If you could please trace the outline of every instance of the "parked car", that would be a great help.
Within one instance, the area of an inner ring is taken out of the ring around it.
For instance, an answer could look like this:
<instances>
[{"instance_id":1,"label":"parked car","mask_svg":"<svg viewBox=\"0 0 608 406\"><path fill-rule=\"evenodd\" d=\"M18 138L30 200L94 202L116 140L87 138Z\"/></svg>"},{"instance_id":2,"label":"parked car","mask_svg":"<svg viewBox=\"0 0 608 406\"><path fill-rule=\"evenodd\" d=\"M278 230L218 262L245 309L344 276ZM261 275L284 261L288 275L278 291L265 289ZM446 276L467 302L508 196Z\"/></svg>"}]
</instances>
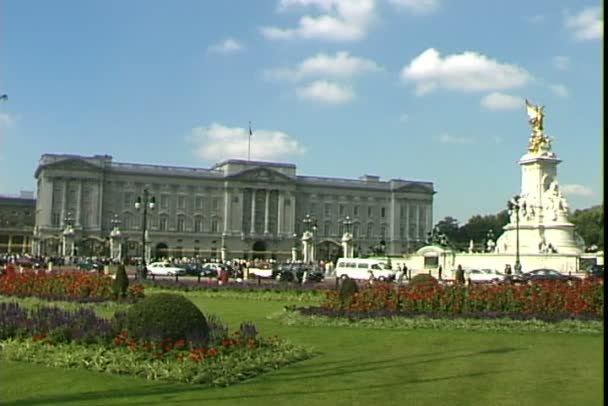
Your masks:
<instances>
[{"instance_id":1,"label":"parked car","mask_svg":"<svg viewBox=\"0 0 608 406\"><path fill-rule=\"evenodd\" d=\"M604 279L604 265L594 264L587 272L587 277Z\"/></svg>"},{"instance_id":2,"label":"parked car","mask_svg":"<svg viewBox=\"0 0 608 406\"><path fill-rule=\"evenodd\" d=\"M277 269L275 278L281 281L302 283L306 272L306 282L321 282L324 278L324 272L317 266L302 264L287 264L278 268Z\"/></svg>"},{"instance_id":3,"label":"parked car","mask_svg":"<svg viewBox=\"0 0 608 406\"><path fill-rule=\"evenodd\" d=\"M535 270L520 274L515 274L511 276L511 281L515 282L524 283L540 281L561 281L565 282L579 280L581 279L579 277L567 275L559 272L557 270L545 268L535 269Z\"/></svg>"},{"instance_id":4,"label":"parked car","mask_svg":"<svg viewBox=\"0 0 608 406\"><path fill-rule=\"evenodd\" d=\"M505 274L494 269L469 269L465 271L465 277L469 279L474 283L495 283L503 281L505 278Z\"/></svg>"},{"instance_id":5,"label":"parked car","mask_svg":"<svg viewBox=\"0 0 608 406\"><path fill-rule=\"evenodd\" d=\"M176 266L172 264L164 262L154 262L147 265L146 269L150 275L162 276L185 275L186 271L184 268Z\"/></svg>"},{"instance_id":6,"label":"parked car","mask_svg":"<svg viewBox=\"0 0 608 406\"><path fill-rule=\"evenodd\" d=\"M89 259L85 259L78 263L79 270L94 272L99 272L103 271L104 265L101 261Z\"/></svg>"}]
</instances>

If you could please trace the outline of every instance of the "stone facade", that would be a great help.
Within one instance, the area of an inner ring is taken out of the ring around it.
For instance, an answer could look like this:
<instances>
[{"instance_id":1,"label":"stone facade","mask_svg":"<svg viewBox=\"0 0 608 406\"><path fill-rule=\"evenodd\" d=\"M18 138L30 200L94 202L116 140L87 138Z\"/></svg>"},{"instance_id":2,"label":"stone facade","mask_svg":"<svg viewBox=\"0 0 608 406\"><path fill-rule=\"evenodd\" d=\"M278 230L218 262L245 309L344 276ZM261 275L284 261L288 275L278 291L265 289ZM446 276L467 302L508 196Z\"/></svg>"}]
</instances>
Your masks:
<instances>
[{"instance_id":1,"label":"stone facade","mask_svg":"<svg viewBox=\"0 0 608 406\"><path fill-rule=\"evenodd\" d=\"M114 227L112 219L119 219L124 255L133 257L142 256L142 214L133 205L146 189L155 199L155 207L147 211L147 243L151 256L199 256L209 258L249 258L258 257L284 259L291 258L294 246L301 252L301 237L307 226L302 221L308 213L315 223L314 242L318 259L332 259L340 256L342 235L345 231L343 220L349 215L356 253L365 254L381 243L390 255L399 255L420 248L432 227L433 183L396 179L381 181L378 177L366 175L358 179L343 179L297 175L295 165L287 163L228 160L207 169L114 162L110 156L101 155L89 156L44 154L34 175L37 180L36 227L40 243L35 248L35 254L58 255L62 232L68 218L74 229L77 255L109 255L109 234Z\"/></svg>"},{"instance_id":2,"label":"stone facade","mask_svg":"<svg viewBox=\"0 0 608 406\"><path fill-rule=\"evenodd\" d=\"M35 199L32 197L0 196L0 253L11 253L16 254L29 253L31 249L32 237L34 226Z\"/></svg>"}]
</instances>

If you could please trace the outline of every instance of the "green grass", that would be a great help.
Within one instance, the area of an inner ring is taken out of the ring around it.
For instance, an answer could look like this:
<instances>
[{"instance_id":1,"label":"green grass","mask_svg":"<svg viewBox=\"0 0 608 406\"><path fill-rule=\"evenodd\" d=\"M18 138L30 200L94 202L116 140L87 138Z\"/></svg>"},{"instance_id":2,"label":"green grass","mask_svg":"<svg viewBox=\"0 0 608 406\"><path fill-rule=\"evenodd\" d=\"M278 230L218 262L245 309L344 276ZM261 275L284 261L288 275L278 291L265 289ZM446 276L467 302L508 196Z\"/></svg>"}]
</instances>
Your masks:
<instances>
[{"instance_id":1,"label":"green grass","mask_svg":"<svg viewBox=\"0 0 608 406\"><path fill-rule=\"evenodd\" d=\"M291 303L206 297L192 292L190 296L206 313L217 314L235 330L242 321L253 321L263 335L277 335L296 343L314 347L318 353L316 357L230 387L205 389L183 384L168 384L78 370L64 370L21 363L3 362L0 366L0 404L17 406L46 405L282 405L491 405L603 405L603 335L590 335L502 332L473 332L458 330L359 329L347 327L286 326L266 317Z\"/></svg>"}]
</instances>

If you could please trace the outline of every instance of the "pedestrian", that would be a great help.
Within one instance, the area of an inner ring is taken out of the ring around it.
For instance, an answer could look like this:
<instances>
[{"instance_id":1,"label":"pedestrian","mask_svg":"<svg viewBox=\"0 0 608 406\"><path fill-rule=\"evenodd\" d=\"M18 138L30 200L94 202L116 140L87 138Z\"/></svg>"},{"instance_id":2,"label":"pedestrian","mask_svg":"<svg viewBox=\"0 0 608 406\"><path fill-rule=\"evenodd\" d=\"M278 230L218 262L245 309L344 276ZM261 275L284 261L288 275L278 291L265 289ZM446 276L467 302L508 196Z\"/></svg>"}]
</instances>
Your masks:
<instances>
[{"instance_id":1,"label":"pedestrian","mask_svg":"<svg viewBox=\"0 0 608 406\"><path fill-rule=\"evenodd\" d=\"M438 279L441 280L442 280L442 267L443 266L439 265L438 270Z\"/></svg>"},{"instance_id":2,"label":"pedestrian","mask_svg":"<svg viewBox=\"0 0 608 406\"><path fill-rule=\"evenodd\" d=\"M464 284L465 282L465 277L464 270L460 264L459 264L455 273L455 276L456 284Z\"/></svg>"}]
</instances>

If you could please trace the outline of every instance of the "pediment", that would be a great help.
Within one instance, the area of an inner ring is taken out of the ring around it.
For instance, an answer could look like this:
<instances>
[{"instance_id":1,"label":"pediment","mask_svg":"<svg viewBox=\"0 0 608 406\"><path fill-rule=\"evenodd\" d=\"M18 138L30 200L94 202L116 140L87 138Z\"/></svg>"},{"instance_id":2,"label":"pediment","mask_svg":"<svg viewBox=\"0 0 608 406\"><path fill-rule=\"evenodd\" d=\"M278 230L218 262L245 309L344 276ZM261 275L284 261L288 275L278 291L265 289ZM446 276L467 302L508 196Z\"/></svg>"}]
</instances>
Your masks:
<instances>
[{"instance_id":1,"label":"pediment","mask_svg":"<svg viewBox=\"0 0 608 406\"><path fill-rule=\"evenodd\" d=\"M434 194L435 192L433 189L432 185L426 185L418 183L410 183L412 184L405 185L396 189L395 191L398 192L404 192L425 193L430 193Z\"/></svg>"},{"instance_id":2,"label":"pediment","mask_svg":"<svg viewBox=\"0 0 608 406\"><path fill-rule=\"evenodd\" d=\"M67 158L67 159L39 166L36 172L36 178L40 172L40 171L44 170L76 172L81 172L85 171L87 172L94 171L96 172L101 170L100 167L84 160L76 158Z\"/></svg>"},{"instance_id":3,"label":"pediment","mask_svg":"<svg viewBox=\"0 0 608 406\"><path fill-rule=\"evenodd\" d=\"M229 176L226 178L232 181L257 182L268 183L292 183L295 181L287 176L281 173L271 169L267 168L252 168Z\"/></svg>"}]
</instances>

